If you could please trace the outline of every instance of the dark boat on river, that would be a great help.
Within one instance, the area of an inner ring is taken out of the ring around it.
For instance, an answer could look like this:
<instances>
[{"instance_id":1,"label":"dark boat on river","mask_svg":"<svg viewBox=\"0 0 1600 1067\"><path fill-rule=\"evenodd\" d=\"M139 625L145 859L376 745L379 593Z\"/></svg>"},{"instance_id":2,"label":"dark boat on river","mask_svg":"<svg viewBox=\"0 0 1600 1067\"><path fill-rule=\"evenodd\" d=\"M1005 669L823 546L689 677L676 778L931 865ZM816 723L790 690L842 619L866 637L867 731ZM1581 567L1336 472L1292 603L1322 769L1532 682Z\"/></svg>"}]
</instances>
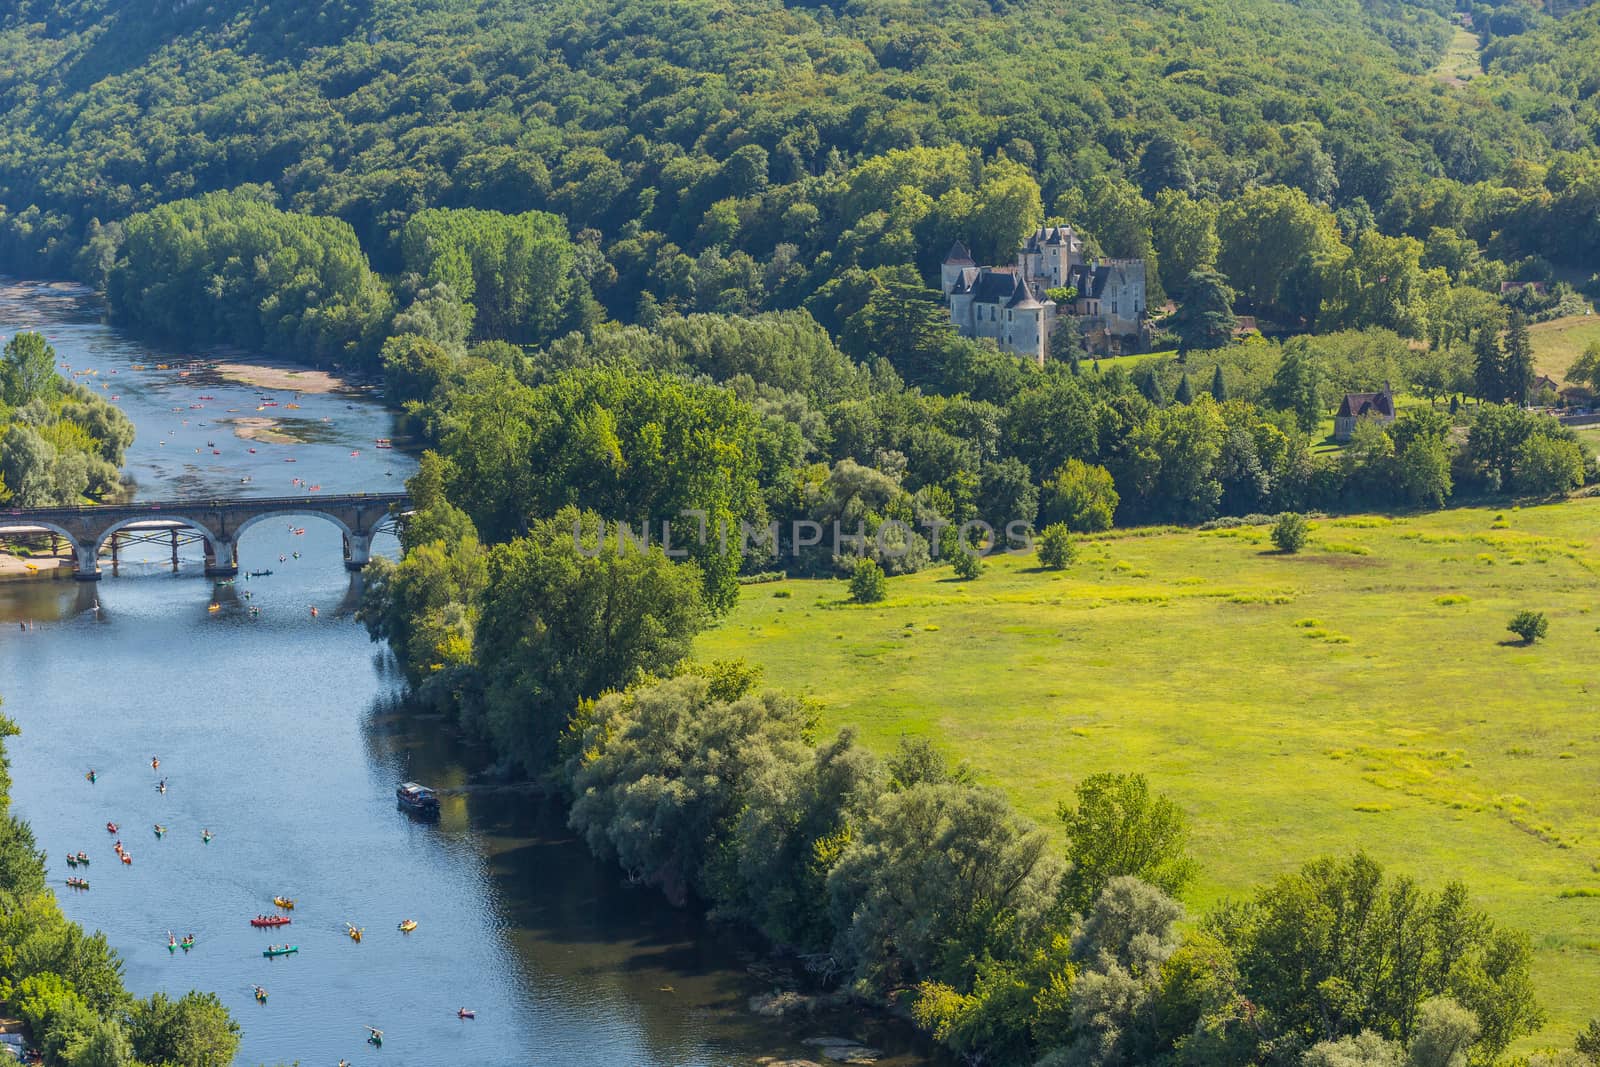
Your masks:
<instances>
[{"instance_id":1,"label":"dark boat on river","mask_svg":"<svg viewBox=\"0 0 1600 1067\"><path fill-rule=\"evenodd\" d=\"M409 813L424 818L437 818L440 813L440 804L435 790L412 782L407 782L398 787L396 791L398 806Z\"/></svg>"}]
</instances>

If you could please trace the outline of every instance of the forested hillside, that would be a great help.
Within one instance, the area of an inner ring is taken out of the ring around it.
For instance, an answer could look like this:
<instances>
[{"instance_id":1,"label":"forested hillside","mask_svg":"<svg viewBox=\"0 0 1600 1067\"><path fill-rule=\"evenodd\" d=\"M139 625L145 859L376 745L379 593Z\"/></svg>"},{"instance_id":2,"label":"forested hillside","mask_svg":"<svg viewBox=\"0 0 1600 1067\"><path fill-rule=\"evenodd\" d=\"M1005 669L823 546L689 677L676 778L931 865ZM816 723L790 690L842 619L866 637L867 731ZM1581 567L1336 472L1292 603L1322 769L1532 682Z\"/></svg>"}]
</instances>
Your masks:
<instances>
[{"instance_id":1,"label":"forested hillside","mask_svg":"<svg viewBox=\"0 0 1600 1067\"><path fill-rule=\"evenodd\" d=\"M926 274L956 232L998 258L1017 234L1005 171L916 175L905 193L902 163L863 175L862 163L898 149L961 144L1037 179L1044 213L1071 217L1112 254L1151 255L1150 205L1164 188L1229 201L1254 184L1284 184L1347 214L1345 237L1375 215L1386 231L1424 237L1437 225L1460 230L1504 260L1535 254L1576 263L1593 243L1596 117L1592 90L1567 77L1486 79L1452 90L1425 76L1450 36L1446 2L1170 0L1146 5L1099 0L858 0L854 2L571 0L536 5L503 0L179 3L174 0L27 0L0 17L0 262L12 269L67 271L101 282L120 235L101 228L163 202L251 183L271 183L280 207L344 219L381 273L408 267L400 233L415 212L435 205L563 215L577 247L576 268L613 316L632 319L643 297L688 311L793 307L845 267L913 263ZM1581 42L1552 32L1515 49L1504 68L1583 62Z\"/></svg>"}]
</instances>

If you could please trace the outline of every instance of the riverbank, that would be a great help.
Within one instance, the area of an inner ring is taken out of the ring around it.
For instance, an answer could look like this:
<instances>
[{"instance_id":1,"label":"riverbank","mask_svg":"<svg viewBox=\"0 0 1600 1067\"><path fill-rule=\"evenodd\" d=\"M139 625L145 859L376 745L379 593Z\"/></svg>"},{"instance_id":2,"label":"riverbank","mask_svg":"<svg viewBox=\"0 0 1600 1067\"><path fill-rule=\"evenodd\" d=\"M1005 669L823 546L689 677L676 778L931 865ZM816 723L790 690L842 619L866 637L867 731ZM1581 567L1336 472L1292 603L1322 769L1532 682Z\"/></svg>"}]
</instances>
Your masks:
<instances>
[{"instance_id":1,"label":"riverbank","mask_svg":"<svg viewBox=\"0 0 1600 1067\"><path fill-rule=\"evenodd\" d=\"M73 561L70 556L65 558L42 556L26 557L0 552L0 582L40 580L55 580L69 577L73 568Z\"/></svg>"},{"instance_id":2,"label":"riverbank","mask_svg":"<svg viewBox=\"0 0 1600 1067\"><path fill-rule=\"evenodd\" d=\"M923 1067L950 1062L891 1019L793 995L752 1012L750 1000L785 985L749 938L640 889L569 830L564 806L518 783L480 774L488 760L434 720L395 711L395 665L351 619L365 580L344 571L339 531L329 523L255 524L239 540L242 563L274 574L220 585L202 577L197 544L181 548L182 567L168 571L169 547L122 548L123 575L97 583L25 581L0 585L0 680L26 731L12 750L17 781L39 784L16 798L16 810L55 857L68 847L94 851L93 891L63 895L61 906L116 947L136 995L210 987L246 1024L238 1063L334 1063L365 1047L362 1023L381 1027L394 1062L520 1067L530 1050L572 1067L653 1062L681 1067L828 1062L821 1039L884 1050L879 1067ZM359 378L334 374L349 388L322 395L272 390L279 406L258 411L267 388L225 381L215 364L255 364L245 353L151 345L104 323L91 295L64 298L46 283L14 285L0 304L0 333L28 327L49 335L63 362L110 378L138 432L123 464L131 500L357 492L401 485L416 469L410 454L373 443L401 437L393 417ZM260 956L267 934L246 924L278 894L298 898L293 934L302 951L284 961ZM440 788L441 820L419 824L396 810L394 787L411 779ZM293 443L234 437L233 418L271 418ZM120 864L100 826L119 822L135 863ZM168 952L166 930L195 934L200 946L188 954ZM147 759L158 752L170 789L160 794ZM283 369L289 390L306 384L300 368ZM345 921L368 929L359 946L347 936ZM769 1014L778 1006L807 1005L791 1018ZM22 622L38 622L37 633L8 636ZM270 1001L257 1004L252 986L271 989ZM456 1017L462 1004L478 1011L476 1022Z\"/></svg>"}]
</instances>

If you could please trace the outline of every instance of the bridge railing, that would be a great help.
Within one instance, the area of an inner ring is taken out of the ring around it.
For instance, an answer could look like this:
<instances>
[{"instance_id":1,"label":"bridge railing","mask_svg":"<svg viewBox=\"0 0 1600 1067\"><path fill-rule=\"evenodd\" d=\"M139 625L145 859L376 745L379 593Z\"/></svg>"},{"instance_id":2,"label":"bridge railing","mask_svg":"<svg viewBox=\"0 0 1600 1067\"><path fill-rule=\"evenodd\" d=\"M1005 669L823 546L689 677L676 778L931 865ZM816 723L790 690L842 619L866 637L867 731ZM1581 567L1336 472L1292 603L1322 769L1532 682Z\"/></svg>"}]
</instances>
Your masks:
<instances>
[{"instance_id":1,"label":"bridge railing","mask_svg":"<svg viewBox=\"0 0 1600 1067\"><path fill-rule=\"evenodd\" d=\"M125 503L37 508L0 508L0 517L16 518L102 514L113 511L137 512L148 511L221 510L240 508L301 509L314 511L347 504L403 504L409 501L409 493L348 493L286 497L250 497L227 499L196 499L153 501L130 501Z\"/></svg>"}]
</instances>

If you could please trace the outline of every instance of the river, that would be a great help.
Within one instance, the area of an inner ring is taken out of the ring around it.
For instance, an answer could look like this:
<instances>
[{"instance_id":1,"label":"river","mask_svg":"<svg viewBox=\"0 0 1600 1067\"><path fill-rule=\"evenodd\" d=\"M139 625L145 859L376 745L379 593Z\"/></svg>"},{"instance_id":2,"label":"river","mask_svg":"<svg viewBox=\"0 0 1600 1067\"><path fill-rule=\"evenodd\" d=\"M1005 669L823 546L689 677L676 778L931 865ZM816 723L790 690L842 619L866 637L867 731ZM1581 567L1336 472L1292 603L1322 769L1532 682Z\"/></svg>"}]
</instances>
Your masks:
<instances>
[{"instance_id":1,"label":"river","mask_svg":"<svg viewBox=\"0 0 1600 1067\"><path fill-rule=\"evenodd\" d=\"M312 517L252 527L238 546L242 570L273 569L273 576L220 585L202 577L197 547L174 574L165 547L126 545L118 573L95 583L36 581L0 584L0 695L23 734L11 741L15 811L31 822L68 915L110 938L134 994L214 990L244 1027L239 1064L517 1065L748 1064L767 1056L821 1059L804 1038L843 1035L886 1050L892 1067L930 1062L905 1029L850 1012L794 1024L750 1014L747 998L770 987L736 938L625 884L574 840L554 806L513 792L447 792L439 824L416 823L395 809L394 785L409 778L455 790L467 786L483 759L434 722L400 711L392 661L351 616L361 581L343 571L338 530ZM137 498L396 490L415 463L402 449L375 450L373 440L393 435L391 414L367 394L275 392L215 379L194 357L149 346L103 324L91 295L69 286L11 282L0 288L0 335L32 328L47 334L66 370L121 405L139 428L125 465ZM291 927L253 930L247 919L271 911L275 893L296 898ZM273 440L242 440L225 419L279 417ZM67 890L62 854L86 850L90 891ZM115 821L133 864L118 863L106 822ZM282 941L300 946L298 955L266 960L261 950ZM193 951L168 951L168 932L196 935ZM364 1044L367 1024L384 1030L382 1050ZM360 944L347 937L347 922L366 929Z\"/></svg>"}]
</instances>

